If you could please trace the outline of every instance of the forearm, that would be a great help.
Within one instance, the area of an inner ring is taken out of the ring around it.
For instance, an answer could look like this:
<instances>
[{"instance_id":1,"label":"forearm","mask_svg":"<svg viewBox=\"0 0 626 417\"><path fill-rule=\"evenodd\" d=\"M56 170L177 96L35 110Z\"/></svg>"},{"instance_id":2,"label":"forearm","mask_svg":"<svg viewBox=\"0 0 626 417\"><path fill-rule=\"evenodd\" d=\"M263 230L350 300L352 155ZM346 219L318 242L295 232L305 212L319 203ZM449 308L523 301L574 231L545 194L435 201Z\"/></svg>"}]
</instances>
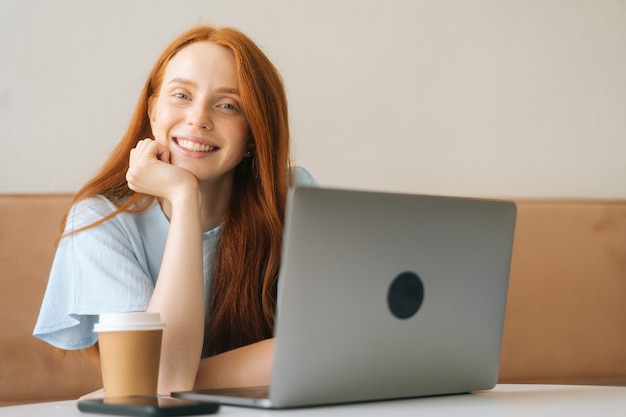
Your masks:
<instances>
[{"instance_id":1,"label":"forearm","mask_svg":"<svg viewBox=\"0 0 626 417\"><path fill-rule=\"evenodd\" d=\"M172 391L189 389L193 386L198 370L203 342L204 326L204 289L202 251L202 241L199 203L196 195L192 192L172 202L171 222L158 280L148 310L158 312L166 325L163 336L159 377L159 393L168 394Z\"/></svg>"},{"instance_id":2,"label":"forearm","mask_svg":"<svg viewBox=\"0 0 626 417\"><path fill-rule=\"evenodd\" d=\"M269 339L214 356L201 361L196 381L195 388L201 389L246 386L262 386L270 383L274 349L274 339Z\"/></svg>"}]
</instances>

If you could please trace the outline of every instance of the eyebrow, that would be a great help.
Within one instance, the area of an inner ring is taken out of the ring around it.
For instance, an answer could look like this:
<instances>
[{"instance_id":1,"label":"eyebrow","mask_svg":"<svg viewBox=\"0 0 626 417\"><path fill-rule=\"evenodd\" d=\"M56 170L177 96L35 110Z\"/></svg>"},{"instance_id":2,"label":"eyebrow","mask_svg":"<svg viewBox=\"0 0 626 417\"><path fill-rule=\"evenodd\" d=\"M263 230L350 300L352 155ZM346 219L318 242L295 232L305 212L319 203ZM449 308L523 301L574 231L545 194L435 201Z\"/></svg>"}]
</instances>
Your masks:
<instances>
[{"instance_id":1,"label":"eyebrow","mask_svg":"<svg viewBox=\"0 0 626 417\"><path fill-rule=\"evenodd\" d=\"M176 77L178 78L174 78L168 82L168 85L177 84L187 85L197 87L197 83L191 80L184 78ZM240 95L240 91L236 88L223 86L218 88L217 91L221 93L224 93L236 95Z\"/></svg>"},{"instance_id":2,"label":"eyebrow","mask_svg":"<svg viewBox=\"0 0 626 417\"><path fill-rule=\"evenodd\" d=\"M222 93L226 93L236 95L240 95L240 93L238 89L237 88L227 87L219 87L217 91Z\"/></svg>"},{"instance_id":3,"label":"eyebrow","mask_svg":"<svg viewBox=\"0 0 626 417\"><path fill-rule=\"evenodd\" d=\"M186 85L197 86L197 84L189 79L181 78L176 77L178 78L174 78L168 82L168 85L175 84L181 84Z\"/></svg>"}]
</instances>

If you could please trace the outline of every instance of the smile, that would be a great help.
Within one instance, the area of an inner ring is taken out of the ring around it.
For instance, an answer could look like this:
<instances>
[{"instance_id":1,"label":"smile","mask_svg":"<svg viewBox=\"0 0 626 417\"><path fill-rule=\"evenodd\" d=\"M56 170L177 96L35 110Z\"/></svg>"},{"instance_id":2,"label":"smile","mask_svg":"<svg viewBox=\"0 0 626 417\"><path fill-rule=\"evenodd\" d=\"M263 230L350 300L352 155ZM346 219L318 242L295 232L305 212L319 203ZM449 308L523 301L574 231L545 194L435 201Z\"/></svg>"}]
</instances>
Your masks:
<instances>
[{"instance_id":1,"label":"smile","mask_svg":"<svg viewBox=\"0 0 626 417\"><path fill-rule=\"evenodd\" d=\"M177 139L176 141L179 146L184 149L189 151L196 152L210 152L220 149L215 146L198 143L190 140L184 139Z\"/></svg>"}]
</instances>

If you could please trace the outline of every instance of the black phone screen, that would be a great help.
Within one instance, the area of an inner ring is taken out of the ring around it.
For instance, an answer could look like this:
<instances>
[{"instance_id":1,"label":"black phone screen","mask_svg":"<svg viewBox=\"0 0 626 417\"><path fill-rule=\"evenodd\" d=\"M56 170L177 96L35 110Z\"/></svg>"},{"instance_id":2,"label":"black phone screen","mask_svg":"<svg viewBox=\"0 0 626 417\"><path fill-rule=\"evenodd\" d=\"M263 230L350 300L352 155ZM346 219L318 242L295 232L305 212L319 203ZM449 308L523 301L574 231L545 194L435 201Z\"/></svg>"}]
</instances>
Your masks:
<instances>
[{"instance_id":1,"label":"black phone screen","mask_svg":"<svg viewBox=\"0 0 626 417\"><path fill-rule=\"evenodd\" d=\"M216 413L219 409L219 404L212 402L203 402L167 397L135 396L124 397L100 399L91 399L79 400L77 405L79 410L83 412L108 414L128 416L145 417L186 416L191 415L211 414Z\"/></svg>"}]
</instances>

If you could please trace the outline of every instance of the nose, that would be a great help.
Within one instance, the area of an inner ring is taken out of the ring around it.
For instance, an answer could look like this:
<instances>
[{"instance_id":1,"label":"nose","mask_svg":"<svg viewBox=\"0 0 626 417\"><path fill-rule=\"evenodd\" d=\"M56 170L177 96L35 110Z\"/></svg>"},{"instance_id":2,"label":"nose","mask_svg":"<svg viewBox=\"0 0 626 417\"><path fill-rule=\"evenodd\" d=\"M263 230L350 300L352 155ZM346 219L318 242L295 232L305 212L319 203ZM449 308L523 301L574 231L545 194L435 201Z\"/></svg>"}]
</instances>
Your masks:
<instances>
[{"instance_id":1,"label":"nose","mask_svg":"<svg viewBox=\"0 0 626 417\"><path fill-rule=\"evenodd\" d=\"M208 107L201 104L200 102L189 108L187 119L187 124L195 127L200 129L211 130L213 127L213 125Z\"/></svg>"}]
</instances>

